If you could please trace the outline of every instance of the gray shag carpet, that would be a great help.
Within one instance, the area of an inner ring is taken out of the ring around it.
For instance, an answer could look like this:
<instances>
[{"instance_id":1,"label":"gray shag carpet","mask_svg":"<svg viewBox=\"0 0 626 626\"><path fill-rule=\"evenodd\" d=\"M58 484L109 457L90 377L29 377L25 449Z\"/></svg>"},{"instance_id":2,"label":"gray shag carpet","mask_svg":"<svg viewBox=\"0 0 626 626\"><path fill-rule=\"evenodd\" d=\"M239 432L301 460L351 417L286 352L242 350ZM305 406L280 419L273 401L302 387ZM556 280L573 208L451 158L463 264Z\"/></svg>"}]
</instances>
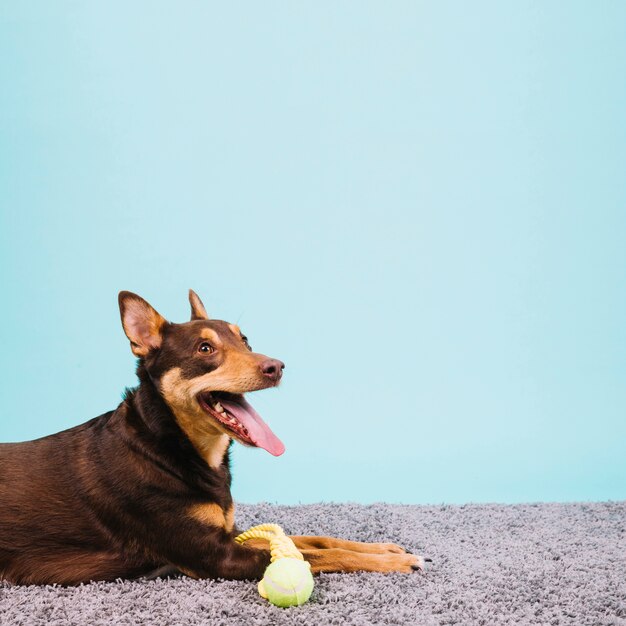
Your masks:
<instances>
[{"instance_id":1,"label":"gray shag carpet","mask_svg":"<svg viewBox=\"0 0 626 626\"><path fill-rule=\"evenodd\" d=\"M250 626L301 624L417 624L426 626L456 624L626 625L626 502L579 504L486 505L442 506L327 504L298 506L240 505L236 519L241 528L264 522L278 522L291 534L328 534L355 540L399 543L413 552L434 558L428 572L411 574L326 574L318 577L311 601L306 606L284 609L273 607L258 596L255 583L182 579L87 584L76 588L0 586L0 624L5 625L127 625L142 624L191 626L245 624Z\"/></svg>"}]
</instances>

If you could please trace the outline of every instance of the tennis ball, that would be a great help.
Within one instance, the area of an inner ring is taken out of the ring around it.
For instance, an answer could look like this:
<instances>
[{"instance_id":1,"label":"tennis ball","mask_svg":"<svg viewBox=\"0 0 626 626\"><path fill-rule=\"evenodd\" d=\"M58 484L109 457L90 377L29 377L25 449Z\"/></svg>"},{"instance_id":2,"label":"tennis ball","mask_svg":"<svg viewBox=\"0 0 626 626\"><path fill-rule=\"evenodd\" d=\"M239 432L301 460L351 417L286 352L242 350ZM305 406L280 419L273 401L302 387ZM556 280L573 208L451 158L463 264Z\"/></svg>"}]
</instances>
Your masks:
<instances>
[{"instance_id":1,"label":"tennis ball","mask_svg":"<svg viewBox=\"0 0 626 626\"><path fill-rule=\"evenodd\" d=\"M310 598L314 584L309 562L300 559L285 557L275 561L268 566L265 572L264 577L258 584L258 589L261 596L269 600L273 604L280 607L298 606L305 603Z\"/></svg>"}]
</instances>

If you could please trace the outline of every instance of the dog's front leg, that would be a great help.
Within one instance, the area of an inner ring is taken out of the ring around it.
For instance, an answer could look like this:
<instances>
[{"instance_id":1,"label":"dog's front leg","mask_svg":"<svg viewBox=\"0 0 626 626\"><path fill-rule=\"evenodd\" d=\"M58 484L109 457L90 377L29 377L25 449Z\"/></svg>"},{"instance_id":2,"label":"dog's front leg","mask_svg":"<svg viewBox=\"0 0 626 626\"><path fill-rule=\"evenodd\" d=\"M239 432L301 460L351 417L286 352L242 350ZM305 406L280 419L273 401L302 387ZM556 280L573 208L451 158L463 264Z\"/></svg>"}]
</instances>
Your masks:
<instances>
[{"instance_id":1,"label":"dog's front leg","mask_svg":"<svg viewBox=\"0 0 626 626\"><path fill-rule=\"evenodd\" d=\"M423 570L426 562L422 557L407 553L383 553L371 554L339 548L329 548L325 549L302 549L303 557L311 564L312 573L329 572L353 572L362 571L387 573L394 572L410 573L417 570Z\"/></svg>"},{"instance_id":2,"label":"dog's front leg","mask_svg":"<svg viewBox=\"0 0 626 626\"><path fill-rule=\"evenodd\" d=\"M234 533L208 526L188 526L167 535L173 539L165 545L163 541L159 547L159 555L164 561L184 574L194 578L220 578L233 580L260 579L270 562L271 555L269 549L256 549L234 542ZM152 573L151 577L172 575L174 571L160 568Z\"/></svg>"},{"instance_id":3,"label":"dog's front leg","mask_svg":"<svg viewBox=\"0 0 626 626\"><path fill-rule=\"evenodd\" d=\"M408 573L418 570L423 570L426 562L432 561L410 553L396 544L382 543L364 543L323 536L290 536L307 561L311 563L312 573L329 572L354 572L359 571L382 572L401 572ZM264 539L252 539L245 542L252 547L259 549L267 548L268 542Z\"/></svg>"},{"instance_id":4,"label":"dog's front leg","mask_svg":"<svg viewBox=\"0 0 626 626\"><path fill-rule=\"evenodd\" d=\"M316 549L323 549L338 548L357 552L373 554L379 554L396 553L400 554L408 552L404 548L396 544L390 543L368 543L352 541L326 536L290 536L296 546L299 550Z\"/></svg>"},{"instance_id":5,"label":"dog's front leg","mask_svg":"<svg viewBox=\"0 0 626 626\"><path fill-rule=\"evenodd\" d=\"M247 579L259 579L263 577L264 572L271 560L270 550L257 550L239 544L234 541L234 535L229 534L218 543L214 554L216 558L210 558L208 570L201 568L200 573L207 572L210 577L238 580Z\"/></svg>"},{"instance_id":6,"label":"dog's front leg","mask_svg":"<svg viewBox=\"0 0 626 626\"><path fill-rule=\"evenodd\" d=\"M261 579L271 557L269 550L258 550L236 543L232 534L223 532L214 536L208 544L204 542L201 552L194 554L188 553L176 564L182 572L190 576L200 578L220 578L232 580L255 579Z\"/></svg>"}]
</instances>

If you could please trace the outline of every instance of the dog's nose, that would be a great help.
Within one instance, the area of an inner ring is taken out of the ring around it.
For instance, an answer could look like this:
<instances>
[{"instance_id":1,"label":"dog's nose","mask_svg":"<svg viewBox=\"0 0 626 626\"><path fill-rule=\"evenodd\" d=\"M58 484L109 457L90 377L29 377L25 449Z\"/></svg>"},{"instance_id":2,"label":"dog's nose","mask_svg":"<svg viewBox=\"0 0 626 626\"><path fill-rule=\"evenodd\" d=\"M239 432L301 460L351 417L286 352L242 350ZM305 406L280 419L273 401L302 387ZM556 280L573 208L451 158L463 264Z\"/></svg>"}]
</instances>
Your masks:
<instances>
[{"instance_id":1,"label":"dog's nose","mask_svg":"<svg viewBox=\"0 0 626 626\"><path fill-rule=\"evenodd\" d=\"M269 359L264 361L260 366L262 373L273 381L278 382L282 376L282 373L285 366L283 362L275 359Z\"/></svg>"}]
</instances>

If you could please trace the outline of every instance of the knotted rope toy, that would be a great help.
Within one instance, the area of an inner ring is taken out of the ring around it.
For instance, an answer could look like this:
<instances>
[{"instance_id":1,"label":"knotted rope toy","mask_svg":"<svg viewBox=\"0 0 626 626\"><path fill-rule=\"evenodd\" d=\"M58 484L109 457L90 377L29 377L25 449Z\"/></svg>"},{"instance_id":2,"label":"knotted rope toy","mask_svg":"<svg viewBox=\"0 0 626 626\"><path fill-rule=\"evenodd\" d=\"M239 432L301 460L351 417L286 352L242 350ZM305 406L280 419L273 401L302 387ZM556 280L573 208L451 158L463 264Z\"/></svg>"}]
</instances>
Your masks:
<instances>
[{"instance_id":1,"label":"knotted rope toy","mask_svg":"<svg viewBox=\"0 0 626 626\"><path fill-rule=\"evenodd\" d=\"M271 564L266 568L263 579L258 583L258 590L261 596L276 606L282 607L297 606L306 603L310 597L314 586L310 565L298 550L293 542L277 524L263 524L251 528L236 537L235 541L240 544L252 538L259 538L266 539L270 542Z\"/></svg>"}]
</instances>

